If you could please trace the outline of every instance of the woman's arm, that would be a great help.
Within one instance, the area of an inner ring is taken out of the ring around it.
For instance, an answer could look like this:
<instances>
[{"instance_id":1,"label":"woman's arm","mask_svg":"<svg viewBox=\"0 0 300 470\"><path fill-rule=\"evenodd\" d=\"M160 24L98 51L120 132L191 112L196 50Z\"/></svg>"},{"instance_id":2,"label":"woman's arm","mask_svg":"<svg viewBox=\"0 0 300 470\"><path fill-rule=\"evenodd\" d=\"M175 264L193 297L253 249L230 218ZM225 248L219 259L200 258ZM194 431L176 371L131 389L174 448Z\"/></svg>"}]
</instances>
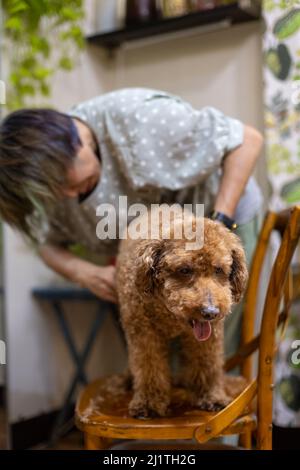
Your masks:
<instances>
[{"instance_id":1,"label":"woman's arm","mask_svg":"<svg viewBox=\"0 0 300 470\"><path fill-rule=\"evenodd\" d=\"M112 266L103 267L95 265L76 256L65 249L58 246L48 244L40 247L38 251L40 256L47 265L56 272L68 279L91 291L97 296L105 300L116 302L115 279L115 268Z\"/></svg>"},{"instance_id":2,"label":"woman's arm","mask_svg":"<svg viewBox=\"0 0 300 470\"><path fill-rule=\"evenodd\" d=\"M231 152L224 158L223 165L223 173L218 194L216 200L214 209L232 218L233 217L238 203L257 160L261 152L263 143L263 137L257 130L249 126L245 126L244 133L244 139L243 144Z\"/></svg>"}]
</instances>

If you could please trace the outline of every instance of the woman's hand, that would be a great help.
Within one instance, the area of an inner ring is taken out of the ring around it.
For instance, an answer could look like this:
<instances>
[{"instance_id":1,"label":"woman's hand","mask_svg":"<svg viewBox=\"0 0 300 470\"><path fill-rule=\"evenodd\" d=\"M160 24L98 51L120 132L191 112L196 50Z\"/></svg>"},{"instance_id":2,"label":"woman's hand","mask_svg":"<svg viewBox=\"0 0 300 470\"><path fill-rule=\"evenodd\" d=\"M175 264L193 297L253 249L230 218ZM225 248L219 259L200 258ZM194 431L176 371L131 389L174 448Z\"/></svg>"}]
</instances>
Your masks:
<instances>
[{"instance_id":1,"label":"woman's hand","mask_svg":"<svg viewBox=\"0 0 300 470\"><path fill-rule=\"evenodd\" d=\"M80 272L77 277L77 282L83 287L88 289L92 292L98 297L105 300L115 303L117 302L117 297L115 283L115 274L116 268L112 266L103 267L89 263L85 263L81 268Z\"/></svg>"},{"instance_id":2,"label":"woman's hand","mask_svg":"<svg viewBox=\"0 0 300 470\"><path fill-rule=\"evenodd\" d=\"M52 269L61 275L83 287L88 289L101 299L117 303L117 297L115 285L115 274L116 268L113 266L102 267L81 259L63 248L55 245L48 244L39 247L39 254L46 264Z\"/></svg>"}]
</instances>

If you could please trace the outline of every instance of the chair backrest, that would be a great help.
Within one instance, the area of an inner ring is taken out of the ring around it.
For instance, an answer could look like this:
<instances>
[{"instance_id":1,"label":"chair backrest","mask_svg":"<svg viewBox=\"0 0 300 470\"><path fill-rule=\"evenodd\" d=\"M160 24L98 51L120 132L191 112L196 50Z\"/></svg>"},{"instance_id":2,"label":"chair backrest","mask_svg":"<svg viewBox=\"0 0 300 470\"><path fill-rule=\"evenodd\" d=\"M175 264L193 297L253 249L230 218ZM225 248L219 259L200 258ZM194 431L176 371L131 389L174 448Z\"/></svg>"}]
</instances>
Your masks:
<instances>
[{"instance_id":1,"label":"chair backrest","mask_svg":"<svg viewBox=\"0 0 300 470\"><path fill-rule=\"evenodd\" d=\"M273 371L274 359L276 351L276 334L278 326L286 323L292 298L291 283L291 261L300 237L300 205L292 209L277 214L269 212L266 216L254 256L247 295L248 304L244 318L243 342L237 354L225 362L225 371L247 362L246 372L249 372L249 362L244 360L258 349L259 355L259 365L257 378L252 379L245 389L225 408L196 428L195 436L199 442L207 442L209 433L210 438L216 437L242 414L248 413L254 398L257 397L257 449L272 449L272 411ZM265 301L260 334L254 337L254 325L256 305L256 298L259 286L259 276L272 230L278 231L281 236L281 243L271 273ZM284 307L280 315L280 310L282 302Z\"/></svg>"},{"instance_id":2,"label":"chair backrest","mask_svg":"<svg viewBox=\"0 0 300 470\"><path fill-rule=\"evenodd\" d=\"M262 226L254 254L252 260L250 271L249 280L245 297L245 305L243 315L241 338L241 347L253 341L252 350L257 349L259 342L257 337L255 337L255 327L257 312L257 300L262 270L267 253L272 232L277 231L282 238L285 230L290 222L293 209L288 209L277 213L270 211L267 212ZM243 376L250 380L253 375L253 356L249 355L242 360L241 371ZM286 304L290 299L285 297ZM295 208L296 212L299 209ZM276 262L275 260L274 267Z\"/></svg>"},{"instance_id":3,"label":"chair backrest","mask_svg":"<svg viewBox=\"0 0 300 470\"><path fill-rule=\"evenodd\" d=\"M285 299L286 306L284 314L287 318L291 299L291 283L290 266L292 258L300 238L300 205L292 209L289 213L279 214L276 219L275 227L282 235L282 241L272 269L265 301L259 341L258 393L257 407L258 421L258 428L257 439L259 448L265 448L272 444L272 429L273 387L274 359L276 352L276 334L279 321L280 308L282 299Z\"/></svg>"}]
</instances>

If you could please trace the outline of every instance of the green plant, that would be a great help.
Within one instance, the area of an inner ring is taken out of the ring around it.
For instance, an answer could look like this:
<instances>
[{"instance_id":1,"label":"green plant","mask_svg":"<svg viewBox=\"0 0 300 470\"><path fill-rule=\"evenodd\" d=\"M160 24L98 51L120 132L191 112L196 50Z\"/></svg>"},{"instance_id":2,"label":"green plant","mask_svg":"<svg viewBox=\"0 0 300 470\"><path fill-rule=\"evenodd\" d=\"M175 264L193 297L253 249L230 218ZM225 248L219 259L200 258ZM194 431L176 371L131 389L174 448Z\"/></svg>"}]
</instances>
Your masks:
<instances>
[{"instance_id":1,"label":"green plant","mask_svg":"<svg viewBox=\"0 0 300 470\"><path fill-rule=\"evenodd\" d=\"M8 109L13 110L25 106L37 96L49 96L51 92L51 80L55 72L60 69L69 71L73 68L78 52L84 45L81 23L84 16L83 5L83 0L2 0L4 16L4 33L6 50L8 54L10 71L8 87Z\"/></svg>"}]
</instances>

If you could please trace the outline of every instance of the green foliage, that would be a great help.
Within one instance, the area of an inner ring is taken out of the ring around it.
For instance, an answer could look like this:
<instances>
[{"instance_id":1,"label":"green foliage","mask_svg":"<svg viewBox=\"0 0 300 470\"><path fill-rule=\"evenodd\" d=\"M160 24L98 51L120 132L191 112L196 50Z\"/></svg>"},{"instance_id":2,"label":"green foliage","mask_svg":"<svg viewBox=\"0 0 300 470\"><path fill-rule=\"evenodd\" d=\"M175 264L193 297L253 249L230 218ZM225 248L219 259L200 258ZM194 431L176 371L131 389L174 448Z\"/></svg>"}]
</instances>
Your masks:
<instances>
[{"instance_id":1,"label":"green foliage","mask_svg":"<svg viewBox=\"0 0 300 470\"><path fill-rule=\"evenodd\" d=\"M294 374L290 374L292 375L282 378L278 386L279 391L284 402L291 410L295 411L299 411L300 407L300 378Z\"/></svg>"},{"instance_id":2,"label":"green foliage","mask_svg":"<svg viewBox=\"0 0 300 470\"><path fill-rule=\"evenodd\" d=\"M83 5L83 0L2 0L4 15L4 33L9 40L7 46L10 59L10 72L8 88L8 106L11 111L25 106L36 96L49 96L51 92L51 80L54 73L60 69L69 71L73 68L78 52L85 45L81 27L81 23L84 16Z\"/></svg>"},{"instance_id":3,"label":"green foliage","mask_svg":"<svg viewBox=\"0 0 300 470\"><path fill-rule=\"evenodd\" d=\"M263 0L263 7L264 11L271 11L278 6L277 5L273 0Z\"/></svg>"},{"instance_id":4,"label":"green foliage","mask_svg":"<svg viewBox=\"0 0 300 470\"><path fill-rule=\"evenodd\" d=\"M279 8L282 10L286 10L294 6L299 6L299 0L263 0L263 10L267 12Z\"/></svg>"},{"instance_id":5,"label":"green foliage","mask_svg":"<svg viewBox=\"0 0 300 470\"><path fill-rule=\"evenodd\" d=\"M297 170L299 171L299 165L294 165L291 161L291 156L290 152L287 148L282 145L276 143L271 145L268 149L267 154L268 165L270 173L276 175L284 172L288 173L292 173Z\"/></svg>"},{"instance_id":6,"label":"green foliage","mask_svg":"<svg viewBox=\"0 0 300 470\"><path fill-rule=\"evenodd\" d=\"M285 184L282 188L280 194L282 198L286 203L291 204L299 202L300 198L300 182L299 178L296 178L296 179L290 182Z\"/></svg>"}]
</instances>

